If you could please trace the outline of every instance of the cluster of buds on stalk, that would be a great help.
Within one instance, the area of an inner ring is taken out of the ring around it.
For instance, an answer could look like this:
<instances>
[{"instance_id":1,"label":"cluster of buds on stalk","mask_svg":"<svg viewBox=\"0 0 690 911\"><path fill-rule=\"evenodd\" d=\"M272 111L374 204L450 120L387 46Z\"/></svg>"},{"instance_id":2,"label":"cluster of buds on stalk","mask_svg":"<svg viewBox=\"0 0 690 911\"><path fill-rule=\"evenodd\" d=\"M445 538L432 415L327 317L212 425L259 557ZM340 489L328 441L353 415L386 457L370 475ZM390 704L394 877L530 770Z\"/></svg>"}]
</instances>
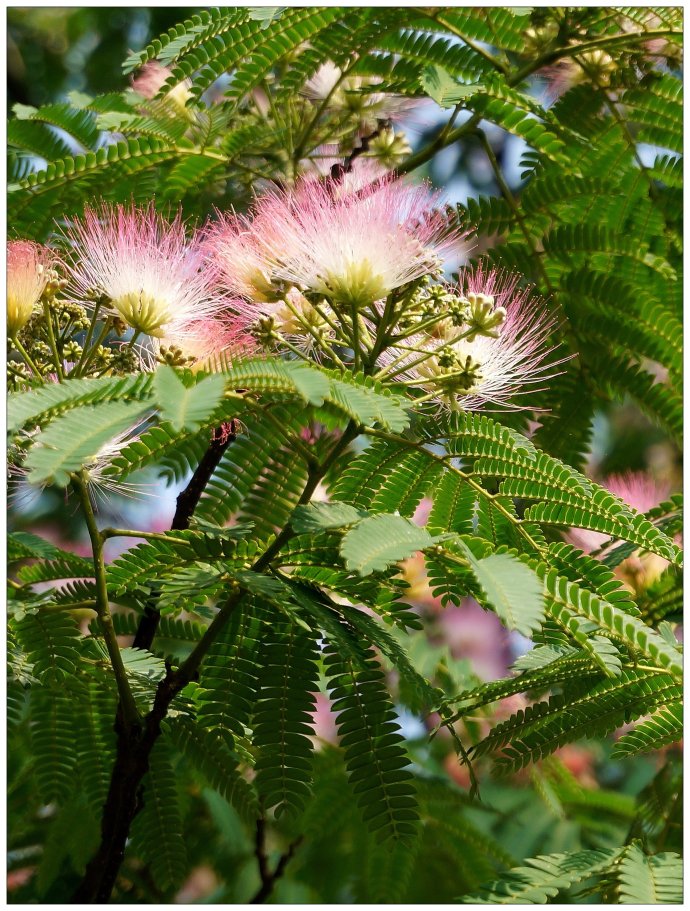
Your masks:
<instances>
[{"instance_id":1,"label":"cluster of buds on stalk","mask_svg":"<svg viewBox=\"0 0 690 911\"><path fill-rule=\"evenodd\" d=\"M417 314L381 356L382 367L376 376L423 390L423 398L454 410L473 410L490 404L509 409L519 408L519 397L527 393L530 388L552 376L558 363L548 358L553 350L547 343L555 322L547 315L543 303L526 288L520 286L518 277L480 266L461 270L458 283L452 286L422 286L415 295Z\"/></svg>"},{"instance_id":2,"label":"cluster of buds on stalk","mask_svg":"<svg viewBox=\"0 0 690 911\"><path fill-rule=\"evenodd\" d=\"M419 100L376 90L381 81L378 77L350 75L328 60L317 71L303 86L303 95L319 109L327 107L330 116L340 123L344 135L351 137L350 141L356 141L356 137L368 136L369 140L364 155L386 168L394 168L411 153L411 147L399 124L420 104ZM341 153L353 150L342 146Z\"/></svg>"}]
</instances>

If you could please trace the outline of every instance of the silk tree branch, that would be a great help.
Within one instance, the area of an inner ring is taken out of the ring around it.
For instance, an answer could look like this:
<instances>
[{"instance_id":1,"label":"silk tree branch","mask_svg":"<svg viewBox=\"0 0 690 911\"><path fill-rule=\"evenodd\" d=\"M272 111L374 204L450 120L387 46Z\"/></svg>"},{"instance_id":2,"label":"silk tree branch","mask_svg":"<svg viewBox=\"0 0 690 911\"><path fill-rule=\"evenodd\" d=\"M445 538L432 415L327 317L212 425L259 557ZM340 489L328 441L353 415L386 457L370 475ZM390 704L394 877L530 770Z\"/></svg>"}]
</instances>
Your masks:
<instances>
[{"instance_id":1,"label":"silk tree branch","mask_svg":"<svg viewBox=\"0 0 690 911\"><path fill-rule=\"evenodd\" d=\"M168 668L165 677L157 686L152 708L139 725L126 728L116 722L118 736L115 761L101 820L101 840L96 853L88 863L85 874L73 897L73 903L108 903L123 861L130 828L142 805L141 786L149 765L150 754L161 732L161 725L173 700L189 682L197 678L202 661L244 596L244 592L238 585L231 589L223 606L185 661L176 669ZM308 503L318 484L338 457L359 433L357 425L351 422L320 465L311 469L299 503ZM266 569L277 555L283 545L294 534L289 521L250 569L258 574ZM290 859L287 855L271 875L271 887ZM182 499L181 517L189 507L193 498L190 494Z\"/></svg>"},{"instance_id":2,"label":"silk tree branch","mask_svg":"<svg viewBox=\"0 0 690 911\"><path fill-rule=\"evenodd\" d=\"M270 896L278 879L282 877L288 863L303 840L303 836L300 836L290 843L287 849L280 857L273 871L270 870L266 848L266 819L261 815L256 823L255 838L255 853L262 885L250 901L251 904L264 903Z\"/></svg>"},{"instance_id":3,"label":"silk tree branch","mask_svg":"<svg viewBox=\"0 0 690 911\"><path fill-rule=\"evenodd\" d=\"M208 447L186 488L178 496L175 514L171 526L171 530L183 530L188 529L195 509L209 481L230 443L236 438L234 421L214 430ZM160 614L153 600L145 606L132 646L136 648L150 650L160 621Z\"/></svg>"}]
</instances>

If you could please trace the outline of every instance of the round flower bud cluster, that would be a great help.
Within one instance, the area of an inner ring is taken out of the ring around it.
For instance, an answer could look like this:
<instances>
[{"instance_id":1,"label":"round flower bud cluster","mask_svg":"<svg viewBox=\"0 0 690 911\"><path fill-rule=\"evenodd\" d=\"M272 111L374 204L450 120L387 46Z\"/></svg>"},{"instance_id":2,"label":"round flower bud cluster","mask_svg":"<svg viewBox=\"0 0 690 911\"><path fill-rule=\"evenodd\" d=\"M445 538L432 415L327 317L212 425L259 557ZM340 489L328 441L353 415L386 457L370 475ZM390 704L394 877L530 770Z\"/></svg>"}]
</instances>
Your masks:
<instances>
[{"instance_id":1,"label":"round flower bud cluster","mask_svg":"<svg viewBox=\"0 0 690 911\"><path fill-rule=\"evenodd\" d=\"M373 90L382 81L374 77L344 75L341 69L330 61L326 61L319 69L304 85L303 91L306 96L318 104L328 101L329 108L334 112L352 116L358 120L361 128L365 133L373 130L380 121L398 121L419 103L414 99Z\"/></svg>"},{"instance_id":2,"label":"round flower bud cluster","mask_svg":"<svg viewBox=\"0 0 690 911\"><path fill-rule=\"evenodd\" d=\"M412 153L412 149L408 140L404 133L397 132L391 127L386 127L378 132L376 136L369 141L367 156L375 160L383 167L387 169L394 169Z\"/></svg>"}]
</instances>

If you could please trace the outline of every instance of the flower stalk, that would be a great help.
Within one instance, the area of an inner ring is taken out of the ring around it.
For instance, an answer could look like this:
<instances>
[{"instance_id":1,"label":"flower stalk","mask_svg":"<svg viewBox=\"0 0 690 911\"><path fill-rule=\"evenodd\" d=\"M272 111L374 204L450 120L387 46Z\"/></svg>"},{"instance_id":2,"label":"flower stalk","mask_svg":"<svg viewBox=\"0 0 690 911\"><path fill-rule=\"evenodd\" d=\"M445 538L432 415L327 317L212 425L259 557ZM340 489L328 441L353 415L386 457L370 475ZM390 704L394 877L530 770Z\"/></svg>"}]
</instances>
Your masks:
<instances>
[{"instance_id":1,"label":"flower stalk","mask_svg":"<svg viewBox=\"0 0 690 911\"><path fill-rule=\"evenodd\" d=\"M114 628L109 606L103 549L104 539L97 526L93 509L88 491L88 481L83 471L79 474L74 476L73 481L79 496L91 543L96 584L96 598L95 607L117 685L124 727L128 731L140 726L141 718L130 687Z\"/></svg>"}]
</instances>

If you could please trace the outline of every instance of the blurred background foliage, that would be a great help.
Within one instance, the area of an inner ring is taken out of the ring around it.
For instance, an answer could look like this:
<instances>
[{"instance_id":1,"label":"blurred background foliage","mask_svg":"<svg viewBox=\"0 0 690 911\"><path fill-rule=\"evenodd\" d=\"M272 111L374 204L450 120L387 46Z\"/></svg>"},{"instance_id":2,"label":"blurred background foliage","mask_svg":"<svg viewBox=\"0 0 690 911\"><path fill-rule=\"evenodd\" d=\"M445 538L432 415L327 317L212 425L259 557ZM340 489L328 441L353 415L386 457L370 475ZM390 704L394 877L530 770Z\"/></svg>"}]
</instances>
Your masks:
<instances>
[{"instance_id":1,"label":"blurred background foliage","mask_svg":"<svg viewBox=\"0 0 690 911\"><path fill-rule=\"evenodd\" d=\"M69 91L81 91L94 94L120 90L123 86L122 62L132 49L142 47L154 37L192 14L196 8L171 6L145 7L28 7L14 6L7 9L8 37L8 110L15 103L38 105L64 100Z\"/></svg>"},{"instance_id":2,"label":"blurred background foliage","mask_svg":"<svg viewBox=\"0 0 690 911\"><path fill-rule=\"evenodd\" d=\"M625 841L636 821L635 797L649 797L649 833L661 826L663 842L659 849L679 850L679 832L654 817L654 794L665 785L655 777L668 757L660 754L613 762L608 744L585 742L564 747L550 761L496 783L482 774L481 803L469 800L469 774L458 764L452 745L442 735L430 742L425 727L402 712L422 796L422 807L432 808L439 797L434 791L436 781L455 782L454 798L468 823L463 831L443 824L444 812L425 815L426 829L415 856L382 853L359 821L326 746L320 755L317 774L332 779L324 806L314 808L307 826L308 840L276 886L273 902L429 901L445 902L476 888L499 870L536 854L616 846ZM63 101L71 90L95 94L125 88L122 63L127 54L192 14L196 7L8 8L8 107ZM176 896L176 902L247 902L258 886L254 848L236 812L218 792L201 783L183 796L188 838L185 847L192 872ZM502 676L519 651L520 641L508 637L493 616L471 606L446 611L446 616L420 592L417 605L431 632L418 634L415 647L448 692L460 692L479 680ZM599 479L626 471L645 472L664 490L677 491L681 488L682 466L680 451L631 404L603 402L596 415L588 472ZM79 880L77 868L91 851L95 821L85 806L80 828L51 835L65 839L62 852L53 850L53 867L37 873L40 849L50 817L32 819L12 832L9 860L10 902L63 901ZM492 174L474 141L468 139L437 156L419 173L444 189L450 203L499 192ZM10 519L13 528L27 528L79 551L81 524L77 512L65 509L58 490L16 501ZM520 192L518 162L524 148L522 141L497 129L488 132L494 152L513 190ZM130 889L117 895L119 901L137 903L159 900L150 869L135 860L123 872ZM20 751L9 757L9 812L31 800L29 779L23 775ZM409 136L413 148L421 146L438 130L439 111L411 124ZM115 515L143 528L151 502L112 504ZM156 512L157 527L167 528L173 512L176 489L158 491L164 498ZM268 847L272 857L279 856L294 835L286 824L277 828ZM390 864L400 865L398 896L381 893L376 881L389 882ZM326 848L317 835L325 815L338 822ZM324 711L321 732L325 743L329 740L328 712ZM579 895L577 903L596 900ZM534 92L543 90L535 79Z\"/></svg>"}]
</instances>

